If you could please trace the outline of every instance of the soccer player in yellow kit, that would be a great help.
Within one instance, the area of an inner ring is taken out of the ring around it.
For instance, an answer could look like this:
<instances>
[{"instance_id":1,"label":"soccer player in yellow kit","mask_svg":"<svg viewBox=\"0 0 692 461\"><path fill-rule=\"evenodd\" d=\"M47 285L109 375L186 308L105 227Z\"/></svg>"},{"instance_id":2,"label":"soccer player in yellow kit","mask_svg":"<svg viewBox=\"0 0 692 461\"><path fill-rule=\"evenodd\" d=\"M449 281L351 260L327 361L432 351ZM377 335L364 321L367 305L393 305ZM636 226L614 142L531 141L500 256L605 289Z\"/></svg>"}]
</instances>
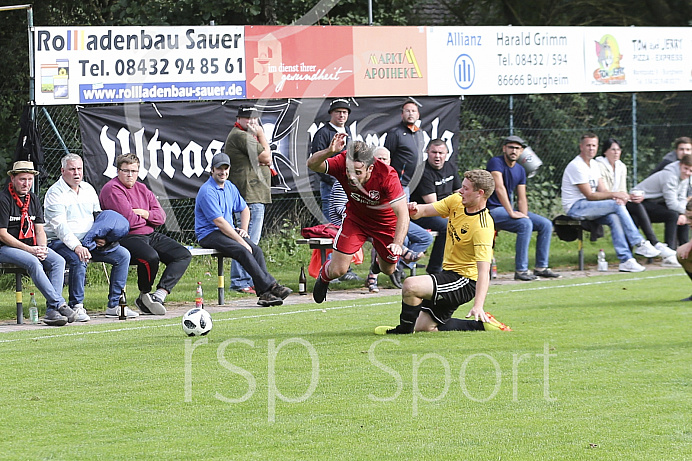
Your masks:
<instances>
[{"instance_id":1,"label":"soccer player in yellow kit","mask_svg":"<svg viewBox=\"0 0 692 461\"><path fill-rule=\"evenodd\" d=\"M422 205L414 202L409 203L409 212L413 220L421 217L440 216L448 218L447 237L444 254L443 269L441 273L410 277L405 280L402 292L402 306L399 325L395 327L380 326L375 329L375 334L408 334L417 331L452 331L493 330L512 331L509 327L499 322L490 314L484 311L484 303L488 290L494 231L493 220L486 206L487 198L494 192L494 181L492 175L484 170L473 170L465 172L461 191L435 203ZM474 299L474 303L465 320L451 317L459 306Z\"/></svg>"}]
</instances>

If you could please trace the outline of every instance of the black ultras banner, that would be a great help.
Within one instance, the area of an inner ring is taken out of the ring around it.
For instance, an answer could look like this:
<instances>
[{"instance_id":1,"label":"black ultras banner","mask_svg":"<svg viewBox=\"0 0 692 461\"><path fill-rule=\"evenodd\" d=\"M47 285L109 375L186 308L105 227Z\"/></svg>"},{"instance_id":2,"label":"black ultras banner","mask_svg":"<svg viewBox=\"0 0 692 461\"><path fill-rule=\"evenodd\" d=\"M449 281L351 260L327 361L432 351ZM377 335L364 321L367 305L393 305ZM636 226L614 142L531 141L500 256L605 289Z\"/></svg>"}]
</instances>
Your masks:
<instances>
[{"instance_id":1,"label":"black ultras banner","mask_svg":"<svg viewBox=\"0 0 692 461\"><path fill-rule=\"evenodd\" d=\"M139 179L145 182L158 197L170 200L195 197L198 189L209 176L211 158L218 152L223 151L225 140L236 119L238 105L253 102L235 100L222 102L180 103L152 103L97 107L79 107L79 118L83 147L86 179L98 190L109 180L116 176L115 158L122 153L135 153L140 159ZM277 173L272 190L273 194L305 193L317 188L312 174L308 174L306 163L312 137L321 126L329 121L328 107L331 99L291 99L255 102L273 154L273 168ZM347 123L355 140L364 140L370 145L383 145L387 131L401 122L401 106L408 100L404 98L349 98L352 110ZM451 152L451 161L455 162L457 155L460 100L456 97L420 97L415 99L419 106L426 145L430 139L441 138L446 140Z\"/></svg>"}]
</instances>

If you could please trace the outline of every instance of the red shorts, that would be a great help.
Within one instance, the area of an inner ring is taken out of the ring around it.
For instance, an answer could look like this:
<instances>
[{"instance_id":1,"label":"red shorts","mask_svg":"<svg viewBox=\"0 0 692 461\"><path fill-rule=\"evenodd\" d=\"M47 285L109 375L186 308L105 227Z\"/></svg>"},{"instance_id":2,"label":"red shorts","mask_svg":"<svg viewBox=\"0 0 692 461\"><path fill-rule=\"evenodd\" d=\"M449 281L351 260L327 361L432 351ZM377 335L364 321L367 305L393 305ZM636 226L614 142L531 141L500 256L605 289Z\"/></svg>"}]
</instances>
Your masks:
<instances>
[{"instance_id":1,"label":"red shorts","mask_svg":"<svg viewBox=\"0 0 692 461\"><path fill-rule=\"evenodd\" d=\"M394 233L394 229L381 229L365 228L355 223L346 216L334 240L334 249L345 254L354 254L361 248L365 241L371 238L374 248L379 256L389 263L395 263L399 261L399 256L392 253L386 246L393 243Z\"/></svg>"}]
</instances>

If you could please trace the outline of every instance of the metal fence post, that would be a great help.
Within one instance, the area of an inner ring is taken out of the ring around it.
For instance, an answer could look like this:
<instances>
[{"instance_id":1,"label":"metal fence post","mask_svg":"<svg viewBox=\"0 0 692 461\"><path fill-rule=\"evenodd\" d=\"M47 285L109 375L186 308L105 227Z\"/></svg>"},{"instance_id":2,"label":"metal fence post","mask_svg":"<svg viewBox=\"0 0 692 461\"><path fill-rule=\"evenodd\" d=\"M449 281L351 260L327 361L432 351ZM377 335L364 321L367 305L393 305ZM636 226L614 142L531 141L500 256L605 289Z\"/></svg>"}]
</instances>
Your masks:
<instances>
[{"instance_id":1,"label":"metal fence post","mask_svg":"<svg viewBox=\"0 0 692 461\"><path fill-rule=\"evenodd\" d=\"M633 160L632 175L633 173L632 187L638 183L637 160L637 100L636 93L632 93L632 149Z\"/></svg>"}]
</instances>

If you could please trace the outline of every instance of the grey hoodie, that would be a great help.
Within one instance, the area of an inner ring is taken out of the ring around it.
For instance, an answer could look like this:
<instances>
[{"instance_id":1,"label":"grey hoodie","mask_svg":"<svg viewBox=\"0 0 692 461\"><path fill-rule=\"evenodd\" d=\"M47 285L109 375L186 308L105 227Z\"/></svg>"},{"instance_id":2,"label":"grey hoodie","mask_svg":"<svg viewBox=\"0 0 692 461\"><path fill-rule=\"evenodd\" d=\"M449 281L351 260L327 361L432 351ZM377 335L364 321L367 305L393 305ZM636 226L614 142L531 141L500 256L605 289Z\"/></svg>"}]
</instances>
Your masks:
<instances>
[{"instance_id":1,"label":"grey hoodie","mask_svg":"<svg viewBox=\"0 0 692 461\"><path fill-rule=\"evenodd\" d=\"M685 214L685 210L690 183L690 179L680 180L680 162L676 161L666 166L663 170L657 172L648 177L637 185L635 189L643 190L647 200L664 199L666 207L681 214Z\"/></svg>"}]
</instances>

